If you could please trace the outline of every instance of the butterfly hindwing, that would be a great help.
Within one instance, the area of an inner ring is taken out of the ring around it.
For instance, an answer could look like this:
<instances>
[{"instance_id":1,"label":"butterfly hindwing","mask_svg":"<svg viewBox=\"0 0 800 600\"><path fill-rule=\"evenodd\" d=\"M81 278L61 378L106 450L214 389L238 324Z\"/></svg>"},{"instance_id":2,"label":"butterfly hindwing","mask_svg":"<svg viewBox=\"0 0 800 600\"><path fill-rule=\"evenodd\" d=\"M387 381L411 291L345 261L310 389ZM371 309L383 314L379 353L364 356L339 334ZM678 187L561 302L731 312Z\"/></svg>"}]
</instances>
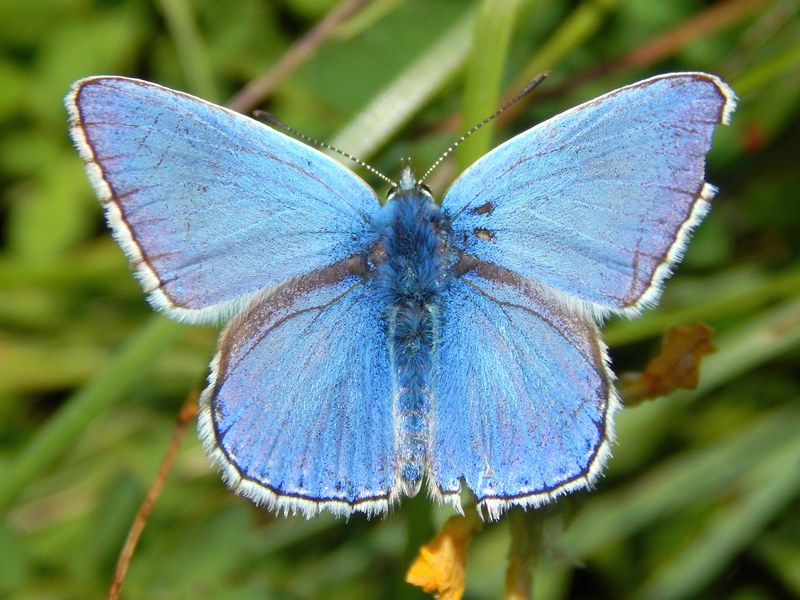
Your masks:
<instances>
[{"instance_id":1,"label":"butterfly hindwing","mask_svg":"<svg viewBox=\"0 0 800 600\"><path fill-rule=\"evenodd\" d=\"M715 76L702 73L678 73L654 77L619 89L563 113L511 139L477 161L450 188L441 204L453 217L454 242L464 252L546 284L592 305L595 312L637 312L643 305L657 301L661 283L682 252L690 232L707 211L715 189L704 182L705 159L716 124L727 123L736 101L732 90Z\"/></svg>"},{"instance_id":2,"label":"butterfly hindwing","mask_svg":"<svg viewBox=\"0 0 800 600\"><path fill-rule=\"evenodd\" d=\"M350 274L345 260L327 268L286 282L253 302L223 333L212 369L209 385L201 397L199 428L207 452L220 467L231 488L272 510L313 515L324 509L345 515L354 510L372 514L385 512L396 495L391 381L385 331L380 320L381 308L372 283Z\"/></svg>"},{"instance_id":3,"label":"butterfly hindwing","mask_svg":"<svg viewBox=\"0 0 800 600\"><path fill-rule=\"evenodd\" d=\"M612 417L619 404L606 361L605 349L591 315L569 311L551 289L495 266L479 261L461 278L452 282L443 302L435 406L433 418L431 473L434 494L457 503L462 478L492 519L512 505L541 505L561 493L588 486L599 473L607 457L613 436Z\"/></svg>"},{"instance_id":4,"label":"butterfly hindwing","mask_svg":"<svg viewBox=\"0 0 800 600\"><path fill-rule=\"evenodd\" d=\"M108 221L155 306L182 320L199 321L225 317L245 305L248 297L263 288L334 263L362 250L369 217L379 206L371 189L351 171L314 149L249 118L191 96L144 81L119 77L95 77L77 81L66 101L71 117L71 135L85 162L91 180L106 209Z\"/></svg>"}]
</instances>

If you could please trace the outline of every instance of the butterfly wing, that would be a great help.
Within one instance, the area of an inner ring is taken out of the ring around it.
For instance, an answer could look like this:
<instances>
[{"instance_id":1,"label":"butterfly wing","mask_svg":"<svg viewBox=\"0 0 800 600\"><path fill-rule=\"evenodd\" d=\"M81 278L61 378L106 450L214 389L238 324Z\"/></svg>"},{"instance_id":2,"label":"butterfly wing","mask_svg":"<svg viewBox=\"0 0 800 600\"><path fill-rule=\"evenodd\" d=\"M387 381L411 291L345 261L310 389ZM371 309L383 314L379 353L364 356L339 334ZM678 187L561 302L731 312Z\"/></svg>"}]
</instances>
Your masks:
<instances>
[{"instance_id":1,"label":"butterfly wing","mask_svg":"<svg viewBox=\"0 0 800 600\"><path fill-rule=\"evenodd\" d=\"M222 336L207 387L200 400L199 431L208 455L219 465L230 488L275 511L313 516L324 508L343 516L358 511L374 514L386 511L398 492L395 483L394 439L388 354L378 295L371 283L351 274L347 260L285 283L257 297L243 314L232 322Z\"/></svg>"},{"instance_id":2,"label":"butterfly wing","mask_svg":"<svg viewBox=\"0 0 800 600\"><path fill-rule=\"evenodd\" d=\"M592 304L595 312L637 312L643 305L657 301L661 283L682 253L691 230L707 212L714 188L704 182L705 155L710 147L713 130L718 123L726 123L735 107L735 96L728 86L716 77L701 73L677 73L654 77L617 90L565 112L513 138L476 162L451 186L441 205L453 216L454 244L466 253L534 279Z\"/></svg>"},{"instance_id":3,"label":"butterfly wing","mask_svg":"<svg viewBox=\"0 0 800 600\"><path fill-rule=\"evenodd\" d=\"M476 261L472 269L449 286L443 306L431 460L432 494L458 505L462 477L490 518L496 518L511 505L538 506L563 493L590 485L606 461L613 436L612 417L619 404L606 361L605 349L591 315L566 310L554 290L491 264Z\"/></svg>"},{"instance_id":4,"label":"butterfly wing","mask_svg":"<svg viewBox=\"0 0 800 600\"><path fill-rule=\"evenodd\" d=\"M380 207L371 189L358 177L325 155L256 121L194 97L143 81L118 77L94 77L77 82L65 100L72 120L70 130L115 236L135 268L152 304L178 319L200 321L223 317L244 306L249 296L263 288L334 263L362 250L369 215Z\"/></svg>"}]
</instances>

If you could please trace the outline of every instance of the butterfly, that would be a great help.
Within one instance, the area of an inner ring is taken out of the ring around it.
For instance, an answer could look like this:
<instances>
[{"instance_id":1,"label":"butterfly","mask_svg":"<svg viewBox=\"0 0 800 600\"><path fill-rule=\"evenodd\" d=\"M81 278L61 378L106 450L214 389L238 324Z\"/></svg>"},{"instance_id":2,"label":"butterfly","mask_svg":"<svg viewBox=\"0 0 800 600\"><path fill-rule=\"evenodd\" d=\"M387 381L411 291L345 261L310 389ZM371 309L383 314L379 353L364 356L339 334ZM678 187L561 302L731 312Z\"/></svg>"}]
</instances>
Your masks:
<instances>
[{"instance_id":1,"label":"butterfly","mask_svg":"<svg viewBox=\"0 0 800 600\"><path fill-rule=\"evenodd\" d=\"M65 100L70 117L70 132L112 230L154 307L179 321L198 323L227 319L200 403L198 430L206 452L234 491L275 512L315 516L325 509L339 516L386 513L404 495L415 496L426 480L429 496L461 510L462 485L470 489L482 515L494 520L513 505L537 507L560 495L593 485L610 455L614 413L621 407L598 324L609 314L635 315L657 302L664 281L680 259L691 232L708 211L716 189L704 181L705 160L716 124L727 124L737 102L732 89L713 74L686 72L655 76L600 96L527 130L486 154L454 181L439 205L407 164L384 205L362 179L326 155L259 122L198 98L145 81L115 76L90 77L76 82Z\"/></svg>"}]
</instances>

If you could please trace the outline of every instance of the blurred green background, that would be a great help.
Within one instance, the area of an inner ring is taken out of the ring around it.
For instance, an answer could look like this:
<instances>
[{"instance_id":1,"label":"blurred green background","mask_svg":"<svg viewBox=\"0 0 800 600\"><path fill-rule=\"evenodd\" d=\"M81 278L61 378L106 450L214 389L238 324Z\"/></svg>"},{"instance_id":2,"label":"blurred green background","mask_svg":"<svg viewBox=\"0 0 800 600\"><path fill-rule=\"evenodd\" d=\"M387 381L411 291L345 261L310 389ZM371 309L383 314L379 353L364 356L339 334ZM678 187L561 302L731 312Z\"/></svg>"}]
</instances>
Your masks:
<instances>
[{"instance_id":1,"label":"blurred green background","mask_svg":"<svg viewBox=\"0 0 800 600\"><path fill-rule=\"evenodd\" d=\"M237 96L239 109L265 108L304 133L335 144L396 178L400 157L411 156L418 171L426 169L463 129L479 121L542 69L553 74L523 105L484 128L439 169L430 183L439 195L463 167L501 141L579 102L653 74L676 70L704 70L723 76L741 97L731 126L717 130L706 177L721 190L658 308L633 321L612 321L606 331L617 373L641 370L669 326L705 322L715 327L718 352L704 361L699 388L626 409L619 417L615 455L595 491L576 494L525 519L507 518L482 528L469 547L466 598L501 598L512 529L529 526L540 532L534 577L536 598L800 598L800 134L800 24L797 1L531 0L385 0L349 5L336 27L314 29L337 5L329 0L215 2L211 0L2 0L0 9L0 472L0 596L25 600L102 598L131 520L167 448L179 408L190 391L201 388L217 332L210 328L179 326L153 314L109 234L78 157L69 144L62 98L73 80L95 73L137 76L223 103L278 65L280 70L253 101ZM133 559L125 589L126 598L425 598L402 579L416 551L451 513L420 498L405 502L385 520L273 518L225 490L190 431ZM383 196L384 183L366 175Z\"/></svg>"}]
</instances>

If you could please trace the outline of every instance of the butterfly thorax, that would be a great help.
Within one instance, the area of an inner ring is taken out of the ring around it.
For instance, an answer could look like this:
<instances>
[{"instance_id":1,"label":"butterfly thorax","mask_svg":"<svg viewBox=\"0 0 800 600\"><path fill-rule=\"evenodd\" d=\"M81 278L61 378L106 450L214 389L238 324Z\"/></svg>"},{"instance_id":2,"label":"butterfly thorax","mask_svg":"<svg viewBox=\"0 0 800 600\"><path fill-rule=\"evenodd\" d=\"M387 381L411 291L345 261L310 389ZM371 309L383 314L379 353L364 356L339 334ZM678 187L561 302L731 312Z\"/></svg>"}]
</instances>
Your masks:
<instances>
[{"instance_id":1,"label":"butterfly thorax","mask_svg":"<svg viewBox=\"0 0 800 600\"><path fill-rule=\"evenodd\" d=\"M436 344L440 327L439 319L441 299L453 259L447 242L450 232L449 219L434 202L429 190L404 177L381 211L376 225L378 239L370 255L373 271L373 281L384 301L383 319L386 327L393 378L397 466L407 494L413 495L418 491L428 463L429 416L432 412L432 376Z\"/></svg>"}]
</instances>

